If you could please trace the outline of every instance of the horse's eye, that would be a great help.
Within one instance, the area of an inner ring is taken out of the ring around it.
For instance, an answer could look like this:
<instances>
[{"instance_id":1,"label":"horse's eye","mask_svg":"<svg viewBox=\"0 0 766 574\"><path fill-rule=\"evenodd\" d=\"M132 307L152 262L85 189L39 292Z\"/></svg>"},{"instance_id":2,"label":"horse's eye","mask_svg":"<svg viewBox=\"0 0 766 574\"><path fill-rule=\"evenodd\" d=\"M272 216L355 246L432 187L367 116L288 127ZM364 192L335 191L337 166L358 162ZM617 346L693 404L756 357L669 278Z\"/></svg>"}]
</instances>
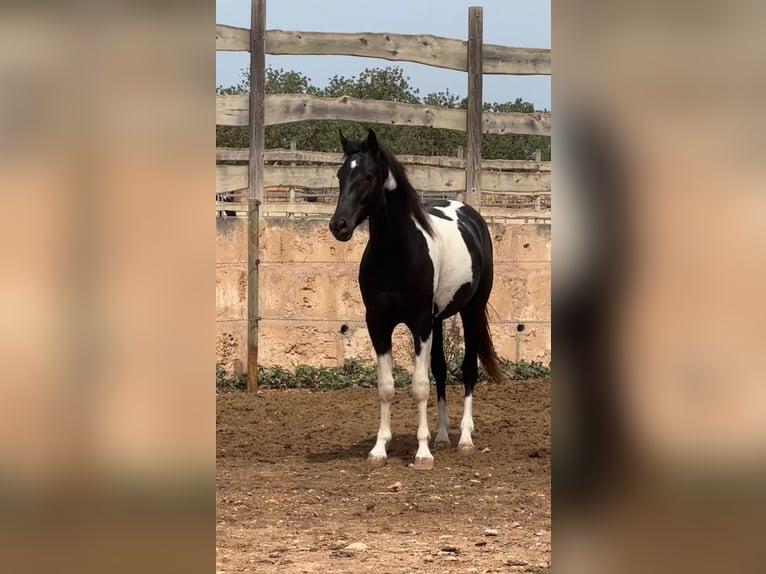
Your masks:
<instances>
[{"instance_id":1,"label":"horse's eye","mask_svg":"<svg viewBox=\"0 0 766 574\"><path fill-rule=\"evenodd\" d=\"M371 181L373 178L373 173L366 173L364 177L366 179L364 180Z\"/></svg>"}]
</instances>

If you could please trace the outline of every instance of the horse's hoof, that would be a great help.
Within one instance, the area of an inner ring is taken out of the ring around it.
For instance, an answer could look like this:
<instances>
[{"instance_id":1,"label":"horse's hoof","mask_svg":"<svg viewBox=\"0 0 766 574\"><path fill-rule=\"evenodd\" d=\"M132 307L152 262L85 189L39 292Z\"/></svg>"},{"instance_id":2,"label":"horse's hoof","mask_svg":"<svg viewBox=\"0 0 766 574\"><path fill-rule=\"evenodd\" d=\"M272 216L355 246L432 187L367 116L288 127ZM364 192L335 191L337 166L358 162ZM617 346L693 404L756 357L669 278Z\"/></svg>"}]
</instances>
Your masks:
<instances>
[{"instance_id":1,"label":"horse's hoof","mask_svg":"<svg viewBox=\"0 0 766 574\"><path fill-rule=\"evenodd\" d=\"M475 446L472 444L459 444L458 446L458 450L459 454L464 455L469 455L473 454L475 450Z\"/></svg>"},{"instance_id":2,"label":"horse's hoof","mask_svg":"<svg viewBox=\"0 0 766 574\"><path fill-rule=\"evenodd\" d=\"M433 458L420 458L416 457L413 467L414 469L419 471L432 470L433 468Z\"/></svg>"},{"instance_id":3,"label":"horse's hoof","mask_svg":"<svg viewBox=\"0 0 766 574\"><path fill-rule=\"evenodd\" d=\"M384 467L387 463L387 457L376 456L372 455L368 455L367 460L368 466L372 468L380 468Z\"/></svg>"},{"instance_id":4,"label":"horse's hoof","mask_svg":"<svg viewBox=\"0 0 766 574\"><path fill-rule=\"evenodd\" d=\"M449 439L443 439L437 438L433 445L434 449L446 449L451 447L451 443Z\"/></svg>"}]
</instances>

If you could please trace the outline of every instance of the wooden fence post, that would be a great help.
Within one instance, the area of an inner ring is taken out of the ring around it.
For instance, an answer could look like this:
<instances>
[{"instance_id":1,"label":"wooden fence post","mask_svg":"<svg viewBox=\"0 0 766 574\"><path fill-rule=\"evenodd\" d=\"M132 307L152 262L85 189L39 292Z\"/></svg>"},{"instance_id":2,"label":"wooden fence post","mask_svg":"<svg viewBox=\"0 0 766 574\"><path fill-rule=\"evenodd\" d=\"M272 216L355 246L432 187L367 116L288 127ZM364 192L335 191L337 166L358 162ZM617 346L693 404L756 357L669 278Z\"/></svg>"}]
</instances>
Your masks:
<instances>
[{"instance_id":1,"label":"wooden fence post","mask_svg":"<svg viewBox=\"0 0 766 574\"><path fill-rule=\"evenodd\" d=\"M466 192L466 201L477 209L481 207L481 152L482 148L483 66L482 55L483 33L483 7L469 7L467 62L468 82L468 102L466 131L467 135Z\"/></svg>"},{"instance_id":2,"label":"wooden fence post","mask_svg":"<svg viewBox=\"0 0 766 574\"><path fill-rule=\"evenodd\" d=\"M263 173L265 140L264 121L265 99L265 54L266 0L251 0L250 75L249 124L250 132L248 177L248 272L247 295L248 321L248 390L253 393L257 389L259 312L258 299L259 264L259 208L263 198Z\"/></svg>"}]
</instances>

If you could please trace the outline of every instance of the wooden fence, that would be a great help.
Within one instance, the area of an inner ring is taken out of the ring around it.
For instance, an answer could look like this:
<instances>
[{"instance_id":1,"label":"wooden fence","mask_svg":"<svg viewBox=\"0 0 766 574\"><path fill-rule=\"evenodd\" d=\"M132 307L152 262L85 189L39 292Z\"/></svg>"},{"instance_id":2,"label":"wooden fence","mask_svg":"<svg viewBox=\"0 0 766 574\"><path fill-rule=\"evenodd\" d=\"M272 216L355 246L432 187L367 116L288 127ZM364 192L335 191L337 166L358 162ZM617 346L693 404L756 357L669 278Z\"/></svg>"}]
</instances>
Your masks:
<instances>
[{"instance_id":1,"label":"wooden fence","mask_svg":"<svg viewBox=\"0 0 766 574\"><path fill-rule=\"evenodd\" d=\"M314 152L290 149L264 150L264 202L260 208L263 216L282 216L327 217L332 213L337 197L337 168L343 157L340 153ZM481 160L482 201L481 210L485 217L521 220L550 220L551 162L515 160ZM458 198L466 188L466 160L458 157L403 155L397 157L406 165L409 178L424 200ZM248 178L247 149L219 148L216 152L216 160L222 162L241 162L243 165L219 165L217 169L217 191L228 195L231 202L219 202L216 207L222 211L245 212L247 208L246 190Z\"/></svg>"},{"instance_id":2,"label":"wooden fence","mask_svg":"<svg viewBox=\"0 0 766 574\"><path fill-rule=\"evenodd\" d=\"M443 68L469 72L469 110L393 102L355 99L350 97L328 98L299 94L262 94L263 126L311 120L339 120L451 129L467 132L467 159L442 157L402 156L414 186L423 192L423 197L458 197L478 206L485 216L527 221L531 218L546 221L550 219L550 162L481 161L481 133L504 134L551 135L550 112L522 113L481 112L481 79L482 74L547 75L551 74L551 51L547 49L521 48L481 43L481 9L470 9L469 14L469 41L419 34L414 35L383 33L335 33L275 30L263 30L264 53L284 55L345 55L413 62ZM341 159L341 155L295 150L263 150L264 160L262 189L254 190L264 216L292 214L328 215L328 209L314 200L335 187L335 170ZM217 162L240 161L244 165L218 165L215 191L236 203L218 202L215 209L239 212L247 210L235 201L241 201L249 182L249 150L217 149ZM217 96L216 107L216 125L245 126L250 124L250 95ZM253 40L249 29L216 25L216 49L220 51L248 51ZM289 209L280 195L284 188L292 192ZM469 54L472 41L478 48L469 62ZM471 109L478 117L469 131ZM271 208L272 199L281 204ZM307 199L315 205L305 205Z\"/></svg>"},{"instance_id":3,"label":"wooden fence","mask_svg":"<svg viewBox=\"0 0 766 574\"><path fill-rule=\"evenodd\" d=\"M482 133L550 135L550 113L483 113L482 79L484 74L551 74L551 50L483 44L483 13L480 7L468 8L468 41L433 36L380 33L336 33L266 30L266 0L251 0L251 29L216 25L216 51L250 51L251 94L216 96L216 125L250 126L250 146L248 150L217 150L217 161L248 161L245 165L217 165L216 193L221 195L247 189L248 242L248 386L252 391L256 385L258 338L258 246L259 218L263 215L309 213L325 215L331 211L331 204L320 202L321 192L334 186L334 172L340 158L336 155L292 150L264 150L264 126L309 120L340 120L452 129L466 132L466 158L402 158L416 187L424 193L454 194L481 210L483 215L546 219L550 217L550 167L537 162L537 169L504 170L500 164L481 160ZM363 101L348 97L333 99L293 94L265 95L265 53L285 55L345 55L405 61L468 72L467 110L379 101ZM237 203L217 202L217 210L238 211ZM277 188L288 197L266 197L264 188ZM282 160L295 165L277 165Z\"/></svg>"},{"instance_id":4,"label":"wooden fence","mask_svg":"<svg viewBox=\"0 0 766 574\"><path fill-rule=\"evenodd\" d=\"M409 126L439 128L466 131L467 110L442 108L433 106L373 100L361 100L345 96L333 99L303 94L270 94L265 96L265 125L274 125L312 120L340 120ZM517 113L485 112L481 120L482 133L501 134L550 135L550 114L546 112ZM217 125L248 126L248 95L217 96Z\"/></svg>"},{"instance_id":5,"label":"wooden fence","mask_svg":"<svg viewBox=\"0 0 766 574\"><path fill-rule=\"evenodd\" d=\"M277 55L342 55L377 58L393 61L406 61L460 71L468 71L467 41L422 34L412 35L385 33L332 33L297 31L269 30L265 34L266 53ZM482 44L483 74L528 75L551 75L551 51L547 49L521 48L498 45ZM249 51L251 38L250 30L223 25L216 25L216 51Z\"/></svg>"}]
</instances>

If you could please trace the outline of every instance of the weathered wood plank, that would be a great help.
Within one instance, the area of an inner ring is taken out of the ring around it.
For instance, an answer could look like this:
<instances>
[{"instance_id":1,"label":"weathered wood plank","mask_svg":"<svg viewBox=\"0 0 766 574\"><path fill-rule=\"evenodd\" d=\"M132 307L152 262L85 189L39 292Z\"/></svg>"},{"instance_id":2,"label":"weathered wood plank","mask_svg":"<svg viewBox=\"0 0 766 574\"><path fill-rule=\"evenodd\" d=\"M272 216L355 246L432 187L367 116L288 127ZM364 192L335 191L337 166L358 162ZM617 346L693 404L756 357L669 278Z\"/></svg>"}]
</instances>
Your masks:
<instances>
[{"instance_id":1,"label":"weathered wood plank","mask_svg":"<svg viewBox=\"0 0 766 574\"><path fill-rule=\"evenodd\" d=\"M319 152L307 150L295 150L283 148L274 148L265 150L264 155L264 161L269 162L280 161L298 163L326 163L338 165L342 162L343 154L340 152ZM247 161L248 157L247 148L216 148L216 161ZM400 158L403 156L396 156Z\"/></svg>"},{"instance_id":2,"label":"weathered wood plank","mask_svg":"<svg viewBox=\"0 0 766 574\"><path fill-rule=\"evenodd\" d=\"M216 193L223 193L236 191L248 188L248 171L246 166L226 166L218 165L216 168Z\"/></svg>"},{"instance_id":3,"label":"weathered wood plank","mask_svg":"<svg viewBox=\"0 0 766 574\"><path fill-rule=\"evenodd\" d=\"M531 210L527 209L523 210L516 210L503 207L493 207L483 206L481 211L484 218L507 219L534 219L551 220L551 209L541 210Z\"/></svg>"},{"instance_id":4,"label":"weathered wood plank","mask_svg":"<svg viewBox=\"0 0 766 574\"><path fill-rule=\"evenodd\" d=\"M265 202L261 207L262 216L266 217L283 215L287 214L328 216L335 212L335 204L302 202L290 203L283 202L275 203ZM502 207L482 206L482 215L487 218L516 219L536 219L551 220L551 209L542 210L516 209ZM247 210L246 204L216 202L216 211L228 211L243 212Z\"/></svg>"},{"instance_id":5,"label":"weathered wood plank","mask_svg":"<svg viewBox=\"0 0 766 574\"><path fill-rule=\"evenodd\" d=\"M216 202L216 211L225 211L246 212L248 211L248 207L246 203L232 202Z\"/></svg>"},{"instance_id":6,"label":"weathered wood plank","mask_svg":"<svg viewBox=\"0 0 766 574\"><path fill-rule=\"evenodd\" d=\"M219 24L216 24L216 51L250 51L250 30L246 28L237 27Z\"/></svg>"},{"instance_id":7,"label":"weathered wood plank","mask_svg":"<svg viewBox=\"0 0 766 574\"><path fill-rule=\"evenodd\" d=\"M468 97L466 130L467 134L465 202L477 207L481 205L481 173L482 127L483 77L482 68L483 18L483 7L470 7L468 21L468 78L467 91Z\"/></svg>"},{"instance_id":8,"label":"weathered wood plank","mask_svg":"<svg viewBox=\"0 0 766 574\"><path fill-rule=\"evenodd\" d=\"M285 150L286 153L276 149L271 149L266 152L265 157L265 161L285 161L303 163L311 162L318 163L327 163L340 166L343 160L343 152L319 152L299 150Z\"/></svg>"},{"instance_id":9,"label":"weathered wood plank","mask_svg":"<svg viewBox=\"0 0 766 574\"><path fill-rule=\"evenodd\" d=\"M248 173L249 190L248 197L248 272L247 295L248 339L248 391L254 393L257 389L259 333L259 206L263 200L265 132L264 128L265 60L266 0L251 0L250 70L251 86L249 106L249 121L250 131Z\"/></svg>"},{"instance_id":10,"label":"weathered wood plank","mask_svg":"<svg viewBox=\"0 0 766 574\"><path fill-rule=\"evenodd\" d=\"M461 40L424 34L397 34L364 32L352 33L333 33L301 31L267 30L266 35L266 52L275 55L344 55L385 59L391 61L406 61L461 71L467 71L467 43ZM525 48L486 44L482 49L484 63L482 72L486 74L551 75L551 49ZM216 24L216 51L249 51L249 29Z\"/></svg>"},{"instance_id":11,"label":"weathered wood plank","mask_svg":"<svg viewBox=\"0 0 766 574\"><path fill-rule=\"evenodd\" d=\"M513 47L501 45L484 44L482 49L483 67L483 74L512 75L551 75L552 69L551 49Z\"/></svg>"},{"instance_id":12,"label":"weathered wood plank","mask_svg":"<svg viewBox=\"0 0 766 574\"><path fill-rule=\"evenodd\" d=\"M449 109L417 104L410 104L373 100L361 100L345 96L334 99L294 94L273 94L266 96L265 125L274 125L309 120L340 120L395 125L417 126L450 129L466 131L466 110ZM537 112L533 113L483 113L482 128L483 133L506 134L521 134L550 136L550 112ZM248 96L243 95L216 96L216 125L248 125Z\"/></svg>"},{"instance_id":13,"label":"weathered wood plank","mask_svg":"<svg viewBox=\"0 0 766 574\"><path fill-rule=\"evenodd\" d=\"M324 215L328 216L334 213L336 206L333 204L329 204L302 202L298 202L293 204L287 203L276 203L264 204L266 216L274 216L278 214L315 215Z\"/></svg>"},{"instance_id":14,"label":"weathered wood plank","mask_svg":"<svg viewBox=\"0 0 766 574\"><path fill-rule=\"evenodd\" d=\"M340 165L343 155L339 152L319 152L303 150L277 149L267 149L264 153L264 162L282 161L288 162L325 163ZM481 163L482 169L505 171L522 171L547 172L551 171L551 161L515 160L493 160L483 159ZM462 158L443 156L430 156L402 154L396 156L404 165L424 165L465 169L466 165L466 160ZM216 161L248 161L248 148L216 148Z\"/></svg>"},{"instance_id":15,"label":"weathered wood plank","mask_svg":"<svg viewBox=\"0 0 766 574\"><path fill-rule=\"evenodd\" d=\"M216 96L216 125L241 126L247 126L249 118L249 97L246 93L236 95Z\"/></svg>"},{"instance_id":16,"label":"weathered wood plank","mask_svg":"<svg viewBox=\"0 0 766 574\"><path fill-rule=\"evenodd\" d=\"M264 187L275 187L279 186L316 189L337 187L337 166L273 165L265 165L264 170ZM489 192L503 192L523 194L532 194L550 192L551 186L551 173L482 171L482 188ZM412 165L407 170L410 181L416 190L428 192L449 191L464 191L466 183L466 171L461 169ZM217 165L216 170L216 193L222 193L234 191L247 186L247 165Z\"/></svg>"},{"instance_id":17,"label":"weathered wood plank","mask_svg":"<svg viewBox=\"0 0 766 574\"><path fill-rule=\"evenodd\" d=\"M466 70L465 42L424 34L412 35L381 33L333 33L298 31L269 30L267 34L267 53L278 55L342 55L379 58L391 61L406 61L455 70Z\"/></svg>"},{"instance_id":18,"label":"weathered wood plank","mask_svg":"<svg viewBox=\"0 0 766 574\"><path fill-rule=\"evenodd\" d=\"M266 203L264 206L264 216L269 217L291 214L298 215L315 215L328 216L334 213L335 205L329 204L295 203L296 204L280 203ZM520 219L530 219L551 220L551 210L542 210L538 211L526 209L522 210L484 206L482 210L484 217L490 218L515 220Z\"/></svg>"}]
</instances>

